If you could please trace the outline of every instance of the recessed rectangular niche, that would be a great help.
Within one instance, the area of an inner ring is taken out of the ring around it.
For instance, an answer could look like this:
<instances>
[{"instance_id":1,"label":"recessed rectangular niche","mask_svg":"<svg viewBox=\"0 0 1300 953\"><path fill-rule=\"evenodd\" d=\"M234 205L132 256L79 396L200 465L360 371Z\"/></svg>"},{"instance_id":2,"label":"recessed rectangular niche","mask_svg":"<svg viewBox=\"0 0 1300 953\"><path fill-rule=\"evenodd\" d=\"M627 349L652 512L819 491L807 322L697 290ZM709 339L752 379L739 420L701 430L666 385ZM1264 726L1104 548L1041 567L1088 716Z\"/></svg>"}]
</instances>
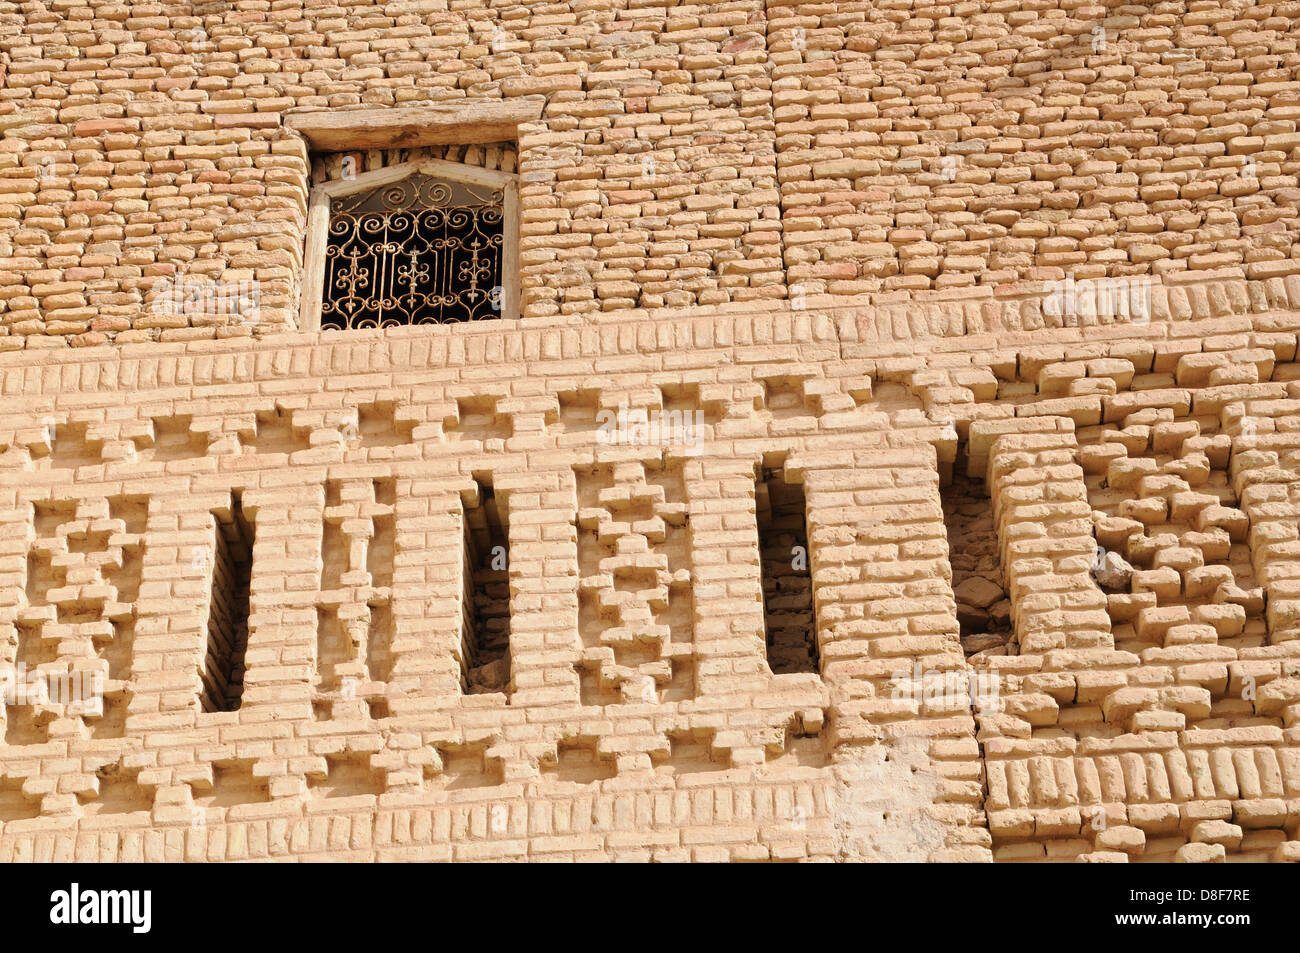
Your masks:
<instances>
[{"instance_id":1,"label":"recessed rectangular niche","mask_svg":"<svg viewBox=\"0 0 1300 953\"><path fill-rule=\"evenodd\" d=\"M369 605L369 623L366 644L366 668L368 676L372 681L387 682L391 675L394 661L392 652L393 630L393 619L390 605L386 602L376 602Z\"/></svg>"},{"instance_id":2,"label":"recessed rectangular niche","mask_svg":"<svg viewBox=\"0 0 1300 953\"><path fill-rule=\"evenodd\" d=\"M819 665L813 595L809 565L805 496L801 485L786 482L781 467L762 467L756 485L756 506L767 654L768 662L773 674L818 673Z\"/></svg>"},{"instance_id":3,"label":"recessed rectangular niche","mask_svg":"<svg viewBox=\"0 0 1300 953\"><path fill-rule=\"evenodd\" d=\"M464 543L463 547L462 654L464 692L469 694L507 691L510 679L509 631L510 626L509 557L508 530L497 502L490 478L480 477L475 480L473 492L463 499Z\"/></svg>"},{"instance_id":4,"label":"recessed rectangular niche","mask_svg":"<svg viewBox=\"0 0 1300 953\"><path fill-rule=\"evenodd\" d=\"M955 472L951 481L941 492L955 602L962 646L968 655L987 650L1000 655L1012 637L1011 606L1002 583L1003 576L992 502L981 482Z\"/></svg>"},{"instance_id":5,"label":"recessed rectangular niche","mask_svg":"<svg viewBox=\"0 0 1300 953\"><path fill-rule=\"evenodd\" d=\"M240 494L234 491L228 508L212 511L215 537L211 570L211 593L208 605L206 649L202 672L201 708L204 712L237 711L242 701L245 656L247 647L251 573L254 536L253 524L243 514Z\"/></svg>"},{"instance_id":6,"label":"recessed rectangular niche","mask_svg":"<svg viewBox=\"0 0 1300 953\"><path fill-rule=\"evenodd\" d=\"M338 609L318 606L316 610L317 616L317 646L316 659L319 687L323 690L329 690L335 687L339 679L337 670L339 666L351 660L351 643L343 622L340 618Z\"/></svg>"},{"instance_id":7,"label":"recessed rectangular niche","mask_svg":"<svg viewBox=\"0 0 1300 953\"><path fill-rule=\"evenodd\" d=\"M395 516L392 512L376 514L372 519L372 533L367 549L367 568L372 586L378 588L392 587L393 581L393 572L396 550L396 525ZM382 488L378 480L375 484L375 495L377 504L382 496Z\"/></svg>"}]
</instances>

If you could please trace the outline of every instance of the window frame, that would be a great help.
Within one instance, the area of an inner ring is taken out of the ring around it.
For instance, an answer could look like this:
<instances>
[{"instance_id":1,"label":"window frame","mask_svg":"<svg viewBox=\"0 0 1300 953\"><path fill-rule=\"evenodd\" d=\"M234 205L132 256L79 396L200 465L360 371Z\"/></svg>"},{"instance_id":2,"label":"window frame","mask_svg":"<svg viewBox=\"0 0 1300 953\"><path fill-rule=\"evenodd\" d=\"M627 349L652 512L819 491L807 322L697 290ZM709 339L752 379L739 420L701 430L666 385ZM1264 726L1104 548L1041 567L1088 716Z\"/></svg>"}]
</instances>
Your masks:
<instances>
[{"instance_id":1,"label":"window frame","mask_svg":"<svg viewBox=\"0 0 1300 953\"><path fill-rule=\"evenodd\" d=\"M463 184L492 188L503 192L501 286L504 290L500 318L515 319L519 317L520 286L519 273L519 243L520 231L518 175L437 159L427 159L402 163L358 175L354 178L336 180L314 187L309 194L303 277L299 314L299 330L311 332L320 332L331 203L335 200L401 181L417 173Z\"/></svg>"}]
</instances>

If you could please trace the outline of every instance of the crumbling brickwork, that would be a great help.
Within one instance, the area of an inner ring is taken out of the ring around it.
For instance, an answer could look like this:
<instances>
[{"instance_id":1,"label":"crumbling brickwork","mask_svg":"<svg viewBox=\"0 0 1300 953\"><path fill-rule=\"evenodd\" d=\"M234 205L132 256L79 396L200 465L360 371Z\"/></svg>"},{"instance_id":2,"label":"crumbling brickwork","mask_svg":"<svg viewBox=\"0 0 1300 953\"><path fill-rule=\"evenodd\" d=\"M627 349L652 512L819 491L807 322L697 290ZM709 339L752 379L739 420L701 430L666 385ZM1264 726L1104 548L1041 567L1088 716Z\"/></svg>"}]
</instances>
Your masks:
<instances>
[{"instance_id":1,"label":"crumbling brickwork","mask_svg":"<svg viewBox=\"0 0 1300 953\"><path fill-rule=\"evenodd\" d=\"M1296 260L1300 6L1177 2L1133 7L1004 4L406 0L359 2L0 3L0 677L0 860L1300 861L1300 280ZM311 333L299 322L310 274L313 194L412 162L448 163L518 184L517 263L518 319ZM192 282L255 289L253 311L160 307ZM515 110L511 136L457 126L445 108ZM366 145L313 144L310 116L348 123Z\"/></svg>"}]
</instances>

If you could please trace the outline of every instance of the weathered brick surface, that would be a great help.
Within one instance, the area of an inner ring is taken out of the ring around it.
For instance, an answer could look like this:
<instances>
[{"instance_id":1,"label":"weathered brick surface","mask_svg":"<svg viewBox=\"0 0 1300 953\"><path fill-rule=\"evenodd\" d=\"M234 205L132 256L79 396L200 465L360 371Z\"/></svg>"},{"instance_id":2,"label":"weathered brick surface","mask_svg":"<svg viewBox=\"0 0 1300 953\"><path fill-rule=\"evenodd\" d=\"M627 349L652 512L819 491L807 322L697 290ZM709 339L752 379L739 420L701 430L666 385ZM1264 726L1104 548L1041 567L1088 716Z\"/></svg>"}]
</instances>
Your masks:
<instances>
[{"instance_id":1,"label":"weathered brick surface","mask_svg":"<svg viewBox=\"0 0 1300 953\"><path fill-rule=\"evenodd\" d=\"M0 4L0 670L94 682L103 706L37 698L0 706L0 860L1292 860L1300 858L1300 399L1294 70L1297 8L1190 3L1138 9L801 3L459 2ZM341 156L313 156L284 119L296 111L540 97L542 115L510 143L366 151L361 171L429 155L520 175L521 320L309 335L298 329L308 188L342 176ZM788 670L768 653L763 585L812 587L814 649ZM169 283L256 281L258 319L156 309ZM761 539L756 475L774 469L804 493L805 532ZM640 415L696 428L609 440L601 421ZM509 553L493 564L494 520Z\"/></svg>"},{"instance_id":2,"label":"weathered brick surface","mask_svg":"<svg viewBox=\"0 0 1300 953\"><path fill-rule=\"evenodd\" d=\"M892 429L871 406L869 368L839 363L837 335L789 314L718 320L700 318L582 330L498 330L492 326L147 346L53 354L38 368L22 353L5 357L3 619L28 658L32 644L54 648L43 669L103 667L103 652L128 634L121 625L88 644L73 612L131 619L128 670L109 680L103 715L10 708L1 759L10 809L0 835L16 857L93 830L113 856L255 857L353 852L358 857L921 857L988 847L979 816L979 768L968 706L912 722L885 700L890 673L909 670L908 637L918 633L926 661L961 670L928 420ZM820 594L822 672L771 675L765 659L753 472L773 448L784 452L789 479L807 483L812 579ZM510 534L510 693L466 694L457 668L462 620L460 500L476 474L489 473ZM234 489L255 532L243 704L237 712L199 710L212 520ZM585 605L600 592L580 558L588 527L624 552L642 532L617 501L637 498L651 487L666 536L667 598L622 587L623 615L587 617ZM579 394L601 407L687 406L705 415L698 445L603 445ZM104 570L79 519L124 512L132 502L133 534L121 541L144 571L131 607L98 602ZM373 638L378 605L392 626L388 672L325 655L326 627L361 622L360 645ZM923 560L930 610L908 625L913 585L858 522L863 492L880 498L880 526L896 526L889 552ZM785 378L793 363L835 369L832 377L797 384L798 405L768 410L765 380ZM889 625L869 624L864 591L892 589ZM872 811L915 819L916 838L902 837ZM48 568L28 556L47 538L64 544ZM395 541L377 550L376 520L392 510ZM917 501L901 522L889 501L904 492ZM664 346L625 333L655 328ZM618 624L637 626L635 644L622 641ZM900 760L874 763L877 753L898 749ZM64 375L94 377L69 390ZM855 771L881 783L852 785Z\"/></svg>"},{"instance_id":3,"label":"weathered brick surface","mask_svg":"<svg viewBox=\"0 0 1300 953\"><path fill-rule=\"evenodd\" d=\"M251 333L224 314L155 314L150 307L162 282L197 278L258 281L263 296L258 333L294 322L309 174L305 143L282 124L290 111L544 96L544 117L519 131L524 313L533 317L783 296L785 288L762 0L693 4L504 4L419 1L338 6L303 3L245 10L236 4L97 3L30 10L18 3L0 3L0 46L7 68L0 114L5 136L0 162L5 198L0 207L4 286L0 336L57 335L85 345L123 334L125 340Z\"/></svg>"},{"instance_id":4,"label":"weathered brick surface","mask_svg":"<svg viewBox=\"0 0 1300 953\"><path fill-rule=\"evenodd\" d=\"M1030 332L1009 352L997 335L916 340L928 357L863 357L857 329L874 315L860 311L644 319L589 329L454 328L162 345L4 357L2 619L21 645L50 648L45 668L111 668L110 648L129 637L128 661L109 676L104 714L7 708L2 843L7 856L474 858L933 857L1079 856L1122 840L1132 856L1163 857L1199 841L1205 819L1245 831L1229 848L1255 859L1289 855L1300 783L1293 754L1294 658L1285 609L1285 516L1269 498L1291 482L1296 320L1158 322L1092 346L1066 391L1098 378L1127 384L1097 397L1096 425L1057 415L1056 330ZM581 495L593 475L609 487L593 506L614 507L615 487L655 486L684 542L664 548L667 572L684 580L652 614L667 631L627 663L583 619L578 530L599 517ZM821 673L771 676L764 659L752 469L775 450L805 488ZM488 471L508 518L511 552L511 694L465 695L456 671L461 612L459 503L474 474ZM207 584L193 553L211 544L207 517L235 488L256 528L247 673L240 711L203 713L197 705ZM986 472L1015 633L1010 645L963 656L940 497L945 457ZM691 403L706 414L699 448L600 445L579 393L601 406ZM394 622L388 673L361 668L350 693L321 678L319 608L372 621L382 595ZM1265 367L1268 381L1132 390L1133 382L1200 365ZM1094 536L1134 564L1127 590L1095 582ZM347 557L322 548L327 521L346 512L368 513ZM1098 490L1093 474L1147 450L1154 474ZM916 669L957 674L960 691L905 701ZM373 527L392 483L395 543L371 559ZM802 406L767 409L771 380L798 380ZM966 680L992 671L1000 681L994 706L970 697ZM1146 499L1192 507L1157 518ZM1222 488L1210 503L1175 482ZM1252 512L1276 518L1247 534ZM1188 525L1169 542L1162 519ZM1231 576L1212 584L1211 560Z\"/></svg>"},{"instance_id":5,"label":"weathered brick surface","mask_svg":"<svg viewBox=\"0 0 1300 953\"><path fill-rule=\"evenodd\" d=\"M306 144L283 121L295 111L542 97L542 117L520 128L522 315L535 318L783 298L1002 285L1065 277L1191 274L1225 268L1258 280L1291 276L1297 223L1296 11L1290 3L1227 9L1195 1L1108 15L1103 7L1044 4L1029 10L914 4L884 7L868 3L489 3L448 0L353 4L122 3L97 1L36 7L1 3L0 180L0 346L10 349L39 334L39 346L268 333L295 322L309 174ZM152 307L167 282L257 280L264 307L253 329L220 313L166 313Z\"/></svg>"},{"instance_id":6,"label":"weathered brick surface","mask_svg":"<svg viewBox=\"0 0 1300 953\"><path fill-rule=\"evenodd\" d=\"M994 285L1032 277L1162 274L1233 266L1258 279L1296 273L1291 248L1298 237L1294 65L1298 9L1288 4L1235 6L1193 2L1119 8L1050 2L1005 8L995 4L835 2L790 4L769 2L767 38L789 285L833 293Z\"/></svg>"}]
</instances>

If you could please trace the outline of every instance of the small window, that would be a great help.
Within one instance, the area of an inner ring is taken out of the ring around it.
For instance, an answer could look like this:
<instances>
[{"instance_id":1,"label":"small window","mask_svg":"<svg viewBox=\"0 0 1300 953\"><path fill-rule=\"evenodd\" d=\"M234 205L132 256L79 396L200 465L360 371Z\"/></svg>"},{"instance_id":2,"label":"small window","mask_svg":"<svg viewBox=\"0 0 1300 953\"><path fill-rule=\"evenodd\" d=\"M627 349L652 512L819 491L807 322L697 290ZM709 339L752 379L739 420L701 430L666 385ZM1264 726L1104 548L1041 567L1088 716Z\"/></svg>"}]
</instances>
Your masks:
<instances>
[{"instance_id":1,"label":"small window","mask_svg":"<svg viewBox=\"0 0 1300 953\"><path fill-rule=\"evenodd\" d=\"M518 316L517 242L518 224L517 180L514 174L432 159L398 165L328 183L314 190L309 220L302 320L303 329L361 329L449 323Z\"/></svg>"}]
</instances>

